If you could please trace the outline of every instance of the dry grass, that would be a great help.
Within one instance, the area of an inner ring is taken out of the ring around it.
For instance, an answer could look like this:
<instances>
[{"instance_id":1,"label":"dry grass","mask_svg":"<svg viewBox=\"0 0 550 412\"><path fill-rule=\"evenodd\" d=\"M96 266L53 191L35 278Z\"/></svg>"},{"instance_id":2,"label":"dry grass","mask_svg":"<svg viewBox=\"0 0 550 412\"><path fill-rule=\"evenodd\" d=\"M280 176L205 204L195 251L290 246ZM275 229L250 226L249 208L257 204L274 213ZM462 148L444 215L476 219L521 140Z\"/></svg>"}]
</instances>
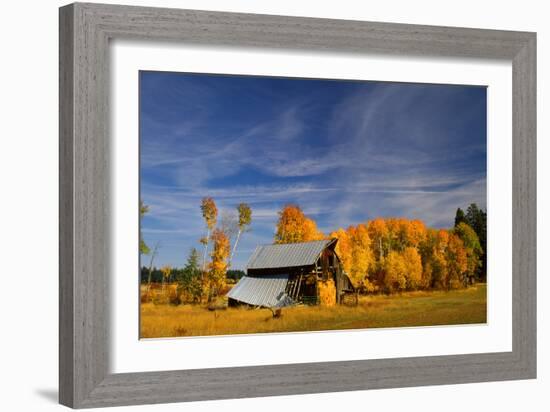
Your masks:
<instances>
[{"instance_id":1,"label":"dry grass","mask_svg":"<svg viewBox=\"0 0 550 412\"><path fill-rule=\"evenodd\" d=\"M206 307L197 305L174 305L146 303L141 305L141 338L216 335L279 332L372 328L486 323L486 285L478 284L467 289L452 291L414 292L388 296L361 296L357 307L351 307L339 305L331 307L313 306L301 306L283 309L281 318L273 318L270 311L266 309L230 308L222 311L209 311Z\"/></svg>"}]
</instances>

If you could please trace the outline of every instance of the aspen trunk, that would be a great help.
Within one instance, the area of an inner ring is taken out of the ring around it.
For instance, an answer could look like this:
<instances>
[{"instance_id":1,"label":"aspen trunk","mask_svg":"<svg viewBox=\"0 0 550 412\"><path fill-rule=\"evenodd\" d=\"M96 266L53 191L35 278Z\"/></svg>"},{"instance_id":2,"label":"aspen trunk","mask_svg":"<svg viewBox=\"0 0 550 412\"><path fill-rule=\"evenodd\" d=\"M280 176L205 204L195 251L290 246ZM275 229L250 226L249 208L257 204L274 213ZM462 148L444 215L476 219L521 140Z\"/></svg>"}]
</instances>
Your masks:
<instances>
[{"instance_id":1,"label":"aspen trunk","mask_svg":"<svg viewBox=\"0 0 550 412\"><path fill-rule=\"evenodd\" d=\"M240 237L242 231L239 229L237 233L237 236L228 262L228 267L232 266L231 265L232 260L236 251L237 247Z\"/></svg>"}]
</instances>

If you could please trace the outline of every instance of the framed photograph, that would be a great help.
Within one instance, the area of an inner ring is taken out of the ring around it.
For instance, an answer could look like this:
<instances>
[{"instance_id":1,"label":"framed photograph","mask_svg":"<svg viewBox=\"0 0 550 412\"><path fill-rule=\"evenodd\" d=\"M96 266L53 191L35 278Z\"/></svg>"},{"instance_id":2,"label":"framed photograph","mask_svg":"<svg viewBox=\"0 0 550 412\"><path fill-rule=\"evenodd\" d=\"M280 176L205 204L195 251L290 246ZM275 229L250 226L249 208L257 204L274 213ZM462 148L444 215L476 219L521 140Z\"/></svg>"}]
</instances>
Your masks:
<instances>
[{"instance_id":1,"label":"framed photograph","mask_svg":"<svg viewBox=\"0 0 550 412\"><path fill-rule=\"evenodd\" d=\"M77 3L60 8L60 403L78 408L536 378L536 35L532 33Z\"/></svg>"}]
</instances>

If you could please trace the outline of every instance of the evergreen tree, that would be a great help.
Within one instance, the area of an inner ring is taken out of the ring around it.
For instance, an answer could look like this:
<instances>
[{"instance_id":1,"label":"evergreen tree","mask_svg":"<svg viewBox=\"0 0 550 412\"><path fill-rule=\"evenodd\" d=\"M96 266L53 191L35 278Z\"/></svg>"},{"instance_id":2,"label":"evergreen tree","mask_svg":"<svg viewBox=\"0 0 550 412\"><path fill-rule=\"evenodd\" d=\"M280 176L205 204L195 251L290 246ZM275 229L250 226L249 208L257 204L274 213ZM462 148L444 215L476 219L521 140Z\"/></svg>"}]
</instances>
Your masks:
<instances>
[{"instance_id":1,"label":"evergreen tree","mask_svg":"<svg viewBox=\"0 0 550 412\"><path fill-rule=\"evenodd\" d=\"M454 227L457 227L460 223L464 223L466 222L466 218L464 212L461 208L458 208L456 212L454 224Z\"/></svg>"},{"instance_id":2,"label":"evergreen tree","mask_svg":"<svg viewBox=\"0 0 550 412\"><path fill-rule=\"evenodd\" d=\"M183 271L186 271L192 274L197 274L200 272L199 265L199 253L196 248L191 248L190 253Z\"/></svg>"},{"instance_id":3,"label":"evergreen tree","mask_svg":"<svg viewBox=\"0 0 550 412\"><path fill-rule=\"evenodd\" d=\"M177 272L176 279L178 283L178 288L179 292L183 292L189 296L193 302L201 299L202 291L201 270L199 265L200 257L199 253L196 248L191 248L186 264L183 269Z\"/></svg>"},{"instance_id":4,"label":"evergreen tree","mask_svg":"<svg viewBox=\"0 0 550 412\"><path fill-rule=\"evenodd\" d=\"M474 230L478 237L483 252L482 259L482 264L478 272L478 277L483 280L486 279L487 257L487 214L474 203L472 203L468 208L465 216L467 224Z\"/></svg>"}]
</instances>

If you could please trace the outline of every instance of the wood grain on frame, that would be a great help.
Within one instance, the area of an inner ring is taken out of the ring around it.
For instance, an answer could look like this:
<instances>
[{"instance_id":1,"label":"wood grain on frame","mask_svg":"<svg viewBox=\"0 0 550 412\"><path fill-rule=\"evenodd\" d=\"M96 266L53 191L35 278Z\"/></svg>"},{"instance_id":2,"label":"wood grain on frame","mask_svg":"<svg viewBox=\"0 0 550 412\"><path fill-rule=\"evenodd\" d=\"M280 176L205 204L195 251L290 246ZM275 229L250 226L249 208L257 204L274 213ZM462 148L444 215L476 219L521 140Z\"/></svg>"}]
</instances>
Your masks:
<instances>
[{"instance_id":1,"label":"wood grain on frame","mask_svg":"<svg viewBox=\"0 0 550 412\"><path fill-rule=\"evenodd\" d=\"M534 378L536 371L536 39L535 33L262 15L76 3L60 9L60 347L59 395L61 404L77 408L264 396ZM116 38L183 42L187 44L207 44L340 52L373 53L505 59L513 63L513 347L512 352L371 360L120 374L110 374L108 337L109 201L109 117L109 40Z\"/></svg>"}]
</instances>

